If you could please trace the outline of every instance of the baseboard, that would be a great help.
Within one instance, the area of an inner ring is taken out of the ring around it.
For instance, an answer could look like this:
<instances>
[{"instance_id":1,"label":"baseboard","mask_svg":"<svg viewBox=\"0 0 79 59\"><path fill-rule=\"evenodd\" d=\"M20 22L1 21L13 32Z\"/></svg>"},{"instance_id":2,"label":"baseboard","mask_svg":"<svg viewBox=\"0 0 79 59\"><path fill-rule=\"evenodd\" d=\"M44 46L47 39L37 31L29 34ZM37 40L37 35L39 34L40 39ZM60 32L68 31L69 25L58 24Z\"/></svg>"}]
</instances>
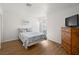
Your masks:
<instances>
[{"instance_id":1,"label":"baseboard","mask_svg":"<svg viewBox=\"0 0 79 59\"><path fill-rule=\"evenodd\" d=\"M55 42L59 44L62 44L59 42L54 40L48 39L49 40Z\"/></svg>"},{"instance_id":2,"label":"baseboard","mask_svg":"<svg viewBox=\"0 0 79 59\"><path fill-rule=\"evenodd\" d=\"M0 43L4 43L12 41L18 40L20 39L12 39L10 40L3 41Z\"/></svg>"}]
</instances>

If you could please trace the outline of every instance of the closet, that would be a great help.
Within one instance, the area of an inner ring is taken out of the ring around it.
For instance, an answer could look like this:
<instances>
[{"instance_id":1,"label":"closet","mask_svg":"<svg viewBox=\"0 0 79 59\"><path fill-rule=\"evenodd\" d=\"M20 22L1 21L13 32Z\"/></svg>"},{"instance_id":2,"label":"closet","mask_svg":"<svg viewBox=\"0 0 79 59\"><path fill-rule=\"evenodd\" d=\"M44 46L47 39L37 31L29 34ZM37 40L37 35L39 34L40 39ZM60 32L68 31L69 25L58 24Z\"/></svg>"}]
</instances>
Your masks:
<instances>
[{"instance_id":1,"label":"closet","mask_svg":"<svg viewBox=\"0 0 79 59\"><path fill-rule=\"evenodd\" d=\"M1 14L0 16L0 49L1 47L1 35L2 25Z\"/></svg>"}]
</instances>

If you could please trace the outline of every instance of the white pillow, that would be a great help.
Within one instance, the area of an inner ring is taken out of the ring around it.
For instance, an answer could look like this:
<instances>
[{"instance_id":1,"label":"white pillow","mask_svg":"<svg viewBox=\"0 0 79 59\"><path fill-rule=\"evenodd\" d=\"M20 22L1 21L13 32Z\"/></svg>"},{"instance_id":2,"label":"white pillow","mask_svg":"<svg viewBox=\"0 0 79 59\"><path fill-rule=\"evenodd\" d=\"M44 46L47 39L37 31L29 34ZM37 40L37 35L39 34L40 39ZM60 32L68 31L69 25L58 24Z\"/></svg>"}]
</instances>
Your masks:
<instances>
[{"instance_id":1,"label":"white pillow","mask_svg":"<svg viewBox=\"0 0 79 59\"><path fill-rule=\"evenodd\" d=\"M33 30L31 28L27 28L26 31L27 32L31 32Z\"/></svg>"},{"instance_id":2,"label":"white pillow","mask_svg":"<svg viewBox=\"0 0 79 59\"><path fill-rule=\"evenodd\" d=\"M30 28L19 28L19 32L31 32L33 30Z\"/></svg>"},{"instance_id":3,"label":"white pillow","mask_svg":"<svg viewBox=\"0 0 79 59\"><path fill-rule=\"evenodd\" d=\"M26 32L26 28L19 28L19 32Z\"/></svg>"}]
</instances>

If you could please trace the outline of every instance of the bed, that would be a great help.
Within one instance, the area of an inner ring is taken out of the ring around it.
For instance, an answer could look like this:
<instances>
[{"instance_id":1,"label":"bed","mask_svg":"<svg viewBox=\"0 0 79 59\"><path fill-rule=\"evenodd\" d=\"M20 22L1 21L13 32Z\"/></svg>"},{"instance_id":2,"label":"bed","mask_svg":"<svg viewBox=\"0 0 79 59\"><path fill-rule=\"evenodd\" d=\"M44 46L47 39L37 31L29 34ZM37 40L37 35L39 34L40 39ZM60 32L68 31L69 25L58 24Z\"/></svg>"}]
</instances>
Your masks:
<instances>
[{"instance_id":1,"label":"bed","mask_svg":"<svg viewBox=\"0 0 79 59\"><path fill-rule=\"evenodd\" d=\"M46 35L43 33L37 32L33 32L27 31L29 32L24 31L26 29L22 29L20 30L24 30L19 32L19 38L22 42L24 47L27 48L28 48L28 47L40 42L41 41L46 40Z\"/></svg>"}]
</instances>

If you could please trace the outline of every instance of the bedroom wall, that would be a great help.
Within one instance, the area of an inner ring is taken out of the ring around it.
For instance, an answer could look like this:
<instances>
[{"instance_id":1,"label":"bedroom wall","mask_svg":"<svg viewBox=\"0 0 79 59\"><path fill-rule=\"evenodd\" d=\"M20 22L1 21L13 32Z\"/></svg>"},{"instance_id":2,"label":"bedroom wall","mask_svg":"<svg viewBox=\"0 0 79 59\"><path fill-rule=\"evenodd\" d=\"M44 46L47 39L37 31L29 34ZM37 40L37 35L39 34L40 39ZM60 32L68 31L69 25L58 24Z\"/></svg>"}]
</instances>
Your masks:
<instances>
[{"instance_id":1,"label":"bedroom wall","mask_svg":"<svg viewBox=\"0 0 79 59\"><path fill-rule=\"evenodd\" d=\"M32 4L32 7L26 6L26 4L20 3L19 4L17 3L13 4L9 3L10 4L4 3L6 4L2 4L4 14L3 17L3 21L4 25L3 36L4 34L2 42L11 41L12 40L16 40L18 37L18 30L17 29L22 26L22 22L23 20L27 21L25 20L31 21L31 24L33 28L33 31L38 31L38 26L35 24L38 22L36 22L39 17L47 16L46 15L46 5L44 4Z\"/></svg>"},{"instance_id":2,"label":"bedroom wall","mask_svg":"<svg viewBox=\"0 0 79 59\"><path fill-rule=\"evenodd\" d=\"M19 3L18 5L17 3L15 4L8 3L10 4L2 4L2 8L4 13L3 16L3 23L4 25L3 30L4 28L3 33L3 38L2 42L11 41L12 40L16 40L18 37L18 30L17 29L22 26L22 22L23 20L27 20L30 21L33 31L39 31L39 28L38 21L41 17L45 17L48 18L47 23L48 21L47 28L47 32L48 30L47 35L48 39L56 42L61 43L61 33L60 30L61 32L61 27L65 26L64 25L64 21L65 17L70 16L76 14L77 14L77 13L79 9L79 6L78 8L79 4L78 6L77 5L70 7L72 6L68 6L64 7L63 5L59 5L62 7L58 7L54 5L50 4L41 4L43 3L39 4L32 4L32 7L25 6L27 5L22 3L22 4Z\"/></svg>"},{"instance_id":3,"label":"bedroom wall","mask_svg":"<svg viewBox=\"0 0 79 59\"><path fill-rule=\"evenodd\" d=\"M56 42L61 43L61 27L64 27L65 25L65 18L69 16L71 16L75 14L78 14L79 12L79 3L78 5L70 6L68 7L70 8L63 7L63 6L55 8L57 9L52 8L52 5L50 5L47 16L49 20L48 21L48 29L47 27L48 31L48 39Z\"/></svg>"}]
</instances>

